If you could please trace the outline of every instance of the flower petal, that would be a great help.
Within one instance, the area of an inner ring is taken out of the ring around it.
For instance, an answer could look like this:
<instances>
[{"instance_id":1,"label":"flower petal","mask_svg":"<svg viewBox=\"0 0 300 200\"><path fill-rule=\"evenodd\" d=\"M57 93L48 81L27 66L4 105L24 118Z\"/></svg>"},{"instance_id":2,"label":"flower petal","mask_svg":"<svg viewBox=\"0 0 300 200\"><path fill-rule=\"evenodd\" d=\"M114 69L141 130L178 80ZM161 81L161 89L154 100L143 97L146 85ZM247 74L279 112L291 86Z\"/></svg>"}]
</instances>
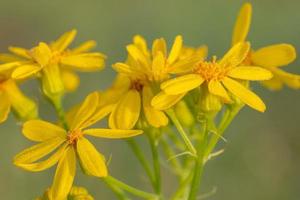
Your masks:
<instances>
[{"instance_id":1,"label":"flower petal","mask_svg":"<svg viewBox=\"0 0 300 200\"><path fill-rule=\"evenodd\" d=\"M152 66L152 71L154 75L154 76L158 78L158 80L160 79L162 75L164 75L166 71L165 64L165 59L162 52L157 52L159 53L156 53L153 59Z\"/></svg>"},{"instance_id":2,"label":"flower petal","mask_svg":"<svg viewBox=\"0 0 300 200\"><path fill-rule=\"evenodd\" d=\"M123 73L122 74L133 76L132 75L144 73L140 71L141 70L136 69L132 66L124 63L119 63L121 62L117 63L116 63L112 65L112 68L119 73Z\"/></svg>"},{"instance_id":3,"label":"flower petal","mask_svg":"<svg viewBox=\"0 0 300 200\"><path fill-rule=\"evenodd\" d=\"M84 130L84 134L93 136L97 137L113 139L117 139L133 137L139 135L143 133L143 131L141 130L130 130L112 129L103 129L98 128L94 129L88 129Z\"/></svg>"},{"instance_id":4,"label":"flower petal","mask_svg":"<svg viewBox=\"0 0 300 200\"><path fill-rule=\"evenodd\" d=\"M89 71L100 70L104 68L104 65L106 56L100 53L85 53L83 54L75 54L67 56L62 57L61 61L60 61L62 64L74 69L82 71Z\"/></svg>"},{"instance_id":5,"label":"flower petal","mask_svg":"<svg viewBox=\"0 0 300 200\"><path fill-rule=\"evenodd\" d=\"M227 103L231 102L231 98L229 96L227 92L220 82L218 81L210 81L208 85L209 92L214 95L221 97L223 100L224 101Z\"/></svg>"},{"instance_id":6,"label":"flower petal","mask_svg":"<svg viewBox=\"0 0 300 200\"><path fill-rule=\"evenodd\" d=\"M229 77L245 80L268 80L272 78L273 76L271 72L270 71L260 67L250 66L241 66L234 68L228 72L228 76L231 76Z\"/></svg>"},{"instance_id":7,"label":"flower petal","mask_svg":"<svg viewBox=\"0 0 300 200\"><path fill-rule=\"evenodd\" d=\"M47 65L52 56L52 53L50 48L46 43L42 42L40 42L38 46L34 47L30 52L30 54L34 59L37 62L43 67L43 66Z\"/></svg>"},{"instance_id":8,"label":"flower petal","mask_svg":"<svg viewBox=\"0 0 300 200\"><path fill-rule=\"evenodd\" d=\"M234 67L238 65L242 62L243 62L249 52L250 48L250 43L248 42L240 42L242 43L238 43L231 48L223 57L219 62L219 63L221 66L230 67Z\"/></svg>"},{"instance_id":9,"label":"flower petal","mask_svg":"<svg viewBox=\"0 0 300 200\"><path fill-rule=\"evenodd\" d=\"M61 73L61 75L65 90L69 92L71 92L75 91L78 87L80 83L80 79L78 75L74 72L71 70L62 70Z\"/></svg>"},{"instance_id":10,"label":"flower petal","mask_svg":"<svg viewBox=\"0 0 300 200\"><path fill-rule=\"evenodd\" d=\"M138 49L139 49L144 53L142 54L149 55L148 49L147 47L147 43L145 39L141 36L139 35L135 35L133 39L133 41L134 45L138 47Z\"/></svg>"},{"instance_id":11,"label":"flower petal","mask_svg":"<svg viewBox=\"0 0 300 200\"><path fill-rule=\"evenodd\" d=\"M262 48L257 50L251 54L251 59L254 64L259 66L272 67L276 67L288 65L290 63L295 60L296 56L296 52L295 48L291 45L287 44L275 44L277 45L273 45Z\"/></svg>"},{"instance_id":12,"label":"flower petal","mask_svg":"<svg viewBox=\"0 0 300 200\"><path fill-rule=\"evenodd\" d=\"M61 73L58 65L54 64L52 65L48 65L42 68L42 80L43 92L49 97L62 95L62 94L64 91L64 86L63 81L61 77Z\"/></svg>"},{"instance_id":13,"label":"flower petal","mask_svg":"<svg viewBox=\"0 0 300 200\"><path fill-rule=\"evenodd\" d=\"M51 48L56 51L62 52L63 51L71 44L75 37L77 33L78 32L74 29L70 31L65 33L61 36L55 41L52 43L51 44Z\"/></svg>"},{"instance_id":14,"label":"flower petal","mask_svg":"<svg viewBox=\"0 0 300 200\"><path fill-rule=\"evenodd\" d=\"M94 146L88 140L83 137L82 137L78 140L77 145L77 153L79 157L80 163L84 171L87 175L90 175L98 177L106 177L108 174L104 156L99 153Z\"/></svg>"},{"instance_id":15,"label":"flower petal","mask_svg":"<svg viewBox=\"0 0 300 200\"><path fill-rule=\"evenodd\" d=\"M15 156L14 160L14 164L18 166L20 164L28 164L36 161L49 154L53 151L65 141L65 140L59 137L57 137L52 139L51 139L33 146L26 149L21 152Z\"/></svg>"},{"instance_id":16,"label":"flower petal","mask_svg":"<svg viewBox=\"0 0 300 200\"><path fill-rule=\"evenodd\" d=\"M233 33L232 44L233 45L234 45L240 42L244 42L246 39L250 27L252 14L252 5L249 3L245 3L240 10L238 17L236 21Z\"/></svg>"},{"instance_id":17,"label":"flower petal","mask_svg":"<svg viewBox=\"0 0 300 200\"><path fill-rule=\"evenodd\" d=\"M92 40L88 40L90 41L87 41L81 44L77 47L72 49L71 52L74 54L84 53L89 51L95 47L97 43L95 42L97 41Z\"/></svg>"},{"instance_id":18,"label":"flower petal","mask_svg":"<svg viewBox=\"0 0 300 200\"><path fill-rule=\"evenodd\" d=\"M0 92L0 100L1 98L0 103L0 123L4 122L7 118L10 111L11 104L10 103L9 99L4 92Z\"/></svg>"},{"instance_id":19,"label":"flower petal","mask_svg":"<svg viewBox=\"0 0 300 200\"><path fill-rule=\"evenodd\" d=\"M66 149L64 154L61 158L58 164L55 174L52 186L50 191L50 195L53 199L57 200L64 199L68 196L68 194L71 189L75 175L76 171L76 155L74 149L75 148L70 147Z\"/></svg>"},{"instance_id":20,"label":"flower petal","mask_svg":"<svg viewBox=\"0 0 300 200\"><path fill-rule=\"evenodd\" d=\"M58 126L48 122L40 120L31 120L24 123L22 131L25 137L33 141L40 142L42 142L51 139L55 137L59 137L63 139L66 138L67 134L65 130L62 128Z\"/></svg>"},{"instance_id":21,"label":"flower petal","mask_svg":"<svg viewBox=\"0 0 300 200\"><path fill-rule=\"evenodd\" d=\"M134 45L127 45L127 47L126 47L129 54L134 60L141 63L146 69L149 68L149 61L142 51Z\"/></svg>"},{"instance_id":22,"label":"flower petal","mask_svg":"<svg viewBox=\"0 0 300 200\"><path fill-rule=\"evenodd\" d=\"M160 39L155 39L152 46L152 56L154 56L159 52L161 52L163 55L165 59L167 53L166 40L165 42L164 38L158 38Z\"/></svg>"},{"instance_id":23,"label":"flower petal","mask_svg":"<svg viewBox=\"0 0 300 200\"><path fill-rule=\"evenodd\" d=\"M167 60L169 64L171 64L175 62L178 58L180 54L183 42L182 36L181 35L177 35L175 39L172 47Z\"/></svg>"},{"instance_id":24,"label":"flower petal","mask_svg":"<svg viewBox=\"0 0 300 200\"><path fill-rule=\"evenodd\" d=\"M189 75L185 75L177 77L167 81L163 82L160 87L166 94L173 95L184 93L196 88L197 87L201 85L204 81L204 80L200 75L194 74L187 74Z\"/></svg>"},{"instance_id":25,"label":"flower petal","mask_svg":"<svg viewBox=\"0 0 300 200\"><path fill-rule=\"evenodd\" d=\"M166 110L170 108L182 99L186 94L187 93L184 93L176 95L169 95L162 91L152 98L151 104L155 109L160 110Z\"/></svg>"},{"instance_id":26,"label":"flower petal","mask_svg":"<svg viewBox=\"0 0 300 200\"><path fill-rule=\"evenodd\" d=\"M124 96L117 104L110 115L109 120L109 124L110 128L117 129L132 129L136 123L140 115L141 103L141 98L139 93L137 90L131 89Z\"/></svg>"},{"instance_id":27,"label":"flower petal","mask_svg":"<svg viewBox=\"0 0 300 200\"><path fill-rule=\"evenodd\" d=\"M14 54L23 58L30 59L29 51L27 49L20 47L11 46L8 48L10 52Z\"/></svg>"},{"instance_id":28,"label":"flower petal","mask_svg":"<svg viewBox=\"0 0 300 200\"><path fill-rule=\"evenodd\" d=\"M11 78L18 79L22 79L27 78L35 74L41 70L42 68L40 66L32 64L33 65L29 64L25 64L25 65L20 66L16 68L13 72L11 76L13 77Z\"/></svg>"},{"instance_id":29,"label":"flower petal","mask_svg":"<svg viewBox=\"0 0 300 200\"><path fill-rule=\"evenodd\" d=\"M266 107L263 101L254 93L236 81L226 77L222 80L222 82L229 91L236 96L243 102L253 108L261 112L264 112L266 108Z\"/></svg>"},{"instance_id":30,"label":"flower petal","mask_svg":"<svg viewBox=\"0 0 300 200\"><path fill-rule=\"evenodd\" d=\"M0 65L0 73L1 73L12 70L13 69L21 65L23 63L19 62L7 62L9 63L1 64Z\"/></svg>"},{"instance_id":31,"label":"flower petal","mask_svg":"<svg viewBox=\"0 0 300 200\"><path fill-rule=\"evenodd\" d=\"M145 86L143 89L143 110L146 118L150 125L157 128L162 126L166 126L168 123L168 117L161 111L156 109L151 105L151 101L154 95L150 87L149 86Z\"/></svg>"}]
</instances>

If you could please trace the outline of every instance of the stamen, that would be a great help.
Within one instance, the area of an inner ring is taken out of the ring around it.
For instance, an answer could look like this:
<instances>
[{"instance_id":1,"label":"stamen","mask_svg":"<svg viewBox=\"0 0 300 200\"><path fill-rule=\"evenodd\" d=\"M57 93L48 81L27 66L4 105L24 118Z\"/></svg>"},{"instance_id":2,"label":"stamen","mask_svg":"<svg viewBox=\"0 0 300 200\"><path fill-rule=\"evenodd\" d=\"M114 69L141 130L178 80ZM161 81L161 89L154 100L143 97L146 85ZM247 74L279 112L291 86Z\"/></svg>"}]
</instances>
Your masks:
<instances>
[{"instance_id":1,"label":"stamen","mask_svg":"<svg viewBox=\"0 0 300 200\"><path fill-rule=\"evenodd\" d=\"M201 75L206 81L215 80L219 80L225 77L228 71L228 68L225 67L220 65L221 64L217 63L217 59L216 56L213 56L212 61L206 62L208 61L202 61L196 64L195 68L194 69L194 73L197 73Z\"/></svg>"},{"instance_id":2,"label":"stamen","mask_svg":"<svg viewBox=\"0 0 300 200\"><path fill-rule=\"evenodd\" d=\"M72 130L68 132L68 134L67 139L69 144L74 145L75 145L80 137L82 137L83 134L81 130Z\"/></svg>"}]
</instances>

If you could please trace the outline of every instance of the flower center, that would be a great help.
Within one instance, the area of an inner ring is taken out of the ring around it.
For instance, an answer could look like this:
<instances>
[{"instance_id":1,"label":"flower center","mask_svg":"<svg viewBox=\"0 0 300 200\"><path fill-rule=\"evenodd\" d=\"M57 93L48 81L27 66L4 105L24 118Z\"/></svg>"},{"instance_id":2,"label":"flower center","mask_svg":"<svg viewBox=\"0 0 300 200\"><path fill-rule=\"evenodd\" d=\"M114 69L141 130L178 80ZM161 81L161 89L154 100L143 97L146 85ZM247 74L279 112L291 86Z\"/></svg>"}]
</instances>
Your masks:
<instances>
[{"instance_id":1,"label":"flower center","mask_svg":"<svg viewBox=\"0 0 300 200\"><path fill-rule=\"evenodd\" d=\"M216 62L216 58L214 57L213 56L213 60L208 62L206 61L202 61L196 64L193 71L198 74L202 76L201 77L207 81L223 79L226 75L228 71L228 68L225 67Z\"/></svg>"},{"instance_id":2,"label":"flower center","mask_svg":"<svg viewBox=\"0 0 300 200\"><path fill-rule=\"evenodd\" d=\"M68 134L67 139L69 144L74 145L75 145L80 137L82 137L83 134L81 130L72 130L68 132Z\"/></svg>"},{"instance_id":3,"label":"flower center","mask_svg":"<svg viewBox=\"0 0 300 200\"><path fill-rule=\"evenodd\" d=\"M132 80L131 83L131 89L134 89L138 91L142 91L144 85L142 81L140 80Z\"/></svg>"}]
</instances>

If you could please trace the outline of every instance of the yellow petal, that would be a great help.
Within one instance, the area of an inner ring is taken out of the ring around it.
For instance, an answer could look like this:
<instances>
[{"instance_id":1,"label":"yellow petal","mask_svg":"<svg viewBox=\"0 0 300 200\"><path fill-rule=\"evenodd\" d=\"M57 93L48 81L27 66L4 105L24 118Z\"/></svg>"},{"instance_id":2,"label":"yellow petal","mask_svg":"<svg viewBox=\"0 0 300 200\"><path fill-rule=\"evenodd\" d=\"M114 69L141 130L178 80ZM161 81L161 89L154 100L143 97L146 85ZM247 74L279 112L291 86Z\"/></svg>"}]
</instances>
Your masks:
<instances>
[{"instance_id":1,"label":"yellow petal","mask_svg":"<svg viewBox=\"0 0 300 200\"><path fill-rule=\"evenodd\" d=\"M187 74L189 75L185 75L178 77L172 79L164 82L161 85L161 89L167 94L171 95L175 95L187 92L198 87L199 86L204 82L204 80L200 75L194 74Z\"/></svg>"},{"instance_id":2,"label":"yellow petal","mask_svg":"<svg viewBox=\"0 0 300 200\"><path fill-rule=\"evenodd\" d=\"M159 38L159 39L154 40L152 47L152 55L154 56L159 52L161 52L162 53L164 57L166 57L167 51L166 42L163 38Z\"/></svg>"},{"instance_id":3,"label":"yellow petal","mask_svg":"<svg viewBox=\"0 0 300 200\"><path fill-rule=\"evenodd\" d=\"M15 62L24 61L24 58L22 58L12 54L2 53L0 53L0 62L7 64L8 63Z\"/></svg>"},{"instance_id":4,"label":"yellow petal","mask_svg":"<svg viewBox=\"0 0 300 200\"><path fill-rule=\"evenodd\" d=\"M231 48L223 57L219 62L220 65L230 67L234 67L240 64L246 57L250 49L250 43L248 42L240 42L242 43L238 43Z\"/></svg>"},{"instance_id":5,"label":"yellow petal","mask_svg":"<svg viewBox=\"0 0 300 200\"><path fill-rule=\"evenodd\" d=\"M71 189L75 175L76 171L76 155L74 150L72 147L68 147L70 148L67 148L64 154L60 160L57 167L54 178L52 186L50 192L50 196L51 196L53 200L61 200L66 199L67 196Z\"/></svg>"},{"instance_id":6,"label":"yellow petal","mask_svg":"<svg viewBox=\"0 0 300 200\"><path fill-rule=\"evenodd\" d=\"M264 86L269 89L273 91L277 91L283 88L284 83L279 79L274 77L272 79L265 81L263 81L261 82L263 86Z\"/></svg>"},{"instance_id":7,"label":"yellow petal","mask_svg":"<svg viewBox=\"0 0 300 200\"><path fill-rule=\"evenodd\" d=\"M51 44L51 48L56 51L62 52L63 51L71 44L75 37L77 33L78 32L74 29L70 31L65 33L61 36L55 41Z\"/></svg>"},{"instance_id":8,"label":"yellow petal","mask_svg":"<svg viewBox=\"0 0 300 200\"><path fill-rule=\"evenodd\" d=\"M165 59L162 53L160 52L159 52L154 56L152 64L152 68L153 74L159 78L159 76L160 76L166 72L165 63Z\"/></svg>"},{"instance_id":9,"label":"yellow petal","mask_svg":"<svg viewBox=\"0 0 300 200\"><path fill-rule=\"evenodd\" d=\"M25 137L33 141L40 142L44 141L57 137L59 137L63 139L66 138L67 134L65 130L58 126L48 122L40 120L31 120L24 123L22 131Z\"/></svg>"},{"instance_id":10,"label":"yellow petal","mask_svg":"<svg viewBox=\"0 0 300 200\"><path fill-rule=\"evenodd\" d=\"M295 89L300 89L300 75L296 74L291 74L293 73L286 72L276 67L269 67L268 69L273 73L275 81L274 79L271 85L269 81L269 85L271 88L272 89L281 89L282 83L283 83L289 87ZM281 84L279 83L277 82L281 82ZM272 87L273 85L273 88Z\"/></svg>"},{"instance_id":11,"label":"yellow petal","mask_svg":"<svg viewBox=\"0 0 300 200\"><path fill-rule=\"evenodd\" d=\"M0 123L4 122L7 118L10 111L10 109L11 105L9 100L5 93L4 93L0 91L0 100L1 98L0 103Z\"/></svg>"},{"instance_id":12,"label":"yellow petal","mask_svg":"<svg viewBox=\"0 0 300 200\"><path fill-rule=\"evenodd\" d=\"M94 129L90 129L84 130L84 134L93 136L97 137L113 139L117 139L133 137L139 135L143 133L143 131L141 130L130 130L112 129L101 129L98 128Z\"/></svg>"},{"instance_id":13,"label":"yellow petal","mask_svg":"<svg viewBox=\"0 0 300 200\"><path fill-rule=\"evenodd\" d=\"M149 61L147 57L143 53L140 49L133 45L127 45L127 47L126 47L129 54L134 60L140 63L146 68L150 67L149 66Z\"/></svg>"},{"instance_id":14,"label":"yellow petal","mask_svg":"<svg viewBox=\"0 0 300 200\"><path fill-rule=\"evenodd\" d=\"M22 79L27 78L35 74L41 70L42 69L41 67L37 65L26 64L21 66L20 66L14 70L11 76L13 77L11 78L18 79Z\"/></svg>"},{"instance_id":15,"label":"yellow petal","mask_svg":"<svg viewBox=\"0 0 300 200\"><path fill-rule=\"evenodd\" d=\"M9 51L16 55L21 57L23 58L30 59L29 51L27 49L20 47L11 46L7 49L9 49Z\"/></svg>"},{"instance_id":16,"label":"yellow petal","mask_svg":"<svg viewBox=\"0 0 300 200\"><path fill-rule=\"evenodd\" d=\"M143 110L146 118L149 124L157 128L162 126L166 126L168 123L168 117L161 111L156 109L151 105L151 101L153 97L154 96L150 87L149 86L145 86L143 89Z\"/></svg>"},{"instance_id":17,"label":"yellow petal","mask_svg":"<svg viewBox=\"0 0 300 200\"><path fill-rule=\"evenodd\" d=\"M240 10L238 17L236 21L233 33L232 44L233 45L234 45L240 42L244 42L246 39L250 27L252 14L252 7L250 3L245 3Z\"/></svg>"},{"instance_id":18,"label":"yellow petal","mask_svg":"<svg viewBox=\"0 0 300 200\"><path fill-rule=\"evenodd\" d=\"M266 108L266 107L263 101L254 93L236 81L226 77L222 80L222 82L229 91L236 96L243 102L253 108L261 112L264 112Z\"/></svg>"},{"instance_id":19,"label":"yellow petal","mask_svg":"<svg viewBox=\"0 0 300 200\"><path fill-rule=\"evenodd\" d=\"M177 60L180 54L183 42L182 36L178 35L175 39L172 47L167 60L169 64L171 64Z\"/></svg>"},{"instance_id":20,"label":"yellow petal","mask_svg":"<svg viewBox=\"0 0 300 200\"><path fill-rule=\"evenodd\" d=\"M275 44L277 45L273 45L262 48L257 50L251 54L251 59L254 64L259 66L272 67L276 67L288 65L290 63L295 60L296 56L296 52L295 48L291 45L287 44Z\"/></svg>"},{"instance_id":21,"label":"yellow petal","mask_svg":"<svg viewBox=\"0 0 300 200\"><path fill-rule=\"evenodd\" d=\"M210 81L208 85L209 92L214 95L221 97L223 100L224 101L228 103L232 101L231 100L227 92L220 82L218 81Z\"/></svg>"},{"instance_id":22,"label":"yellow petal","mask_svg":"<svg viewBox=\"0 0 300 200\"><path fill-rule=\"evenodd\" d=\"M155 109L160 110L166 110L170 108L178 102L184 97L186 93L184 93L176 95L169 95L162 91L152 98L151 104Z\"/></svg>"},{"instance_id":23,"label":"yellow petal","mask_svg":"<svg viewBox=\"0 0 300 200\"><path fill-rule=\"evenodd\" d=\"M90 41L87 41L81 44L77 47L72 49L71 52L74 54L84 53L89 51L95 47L96 45L96 41L92 40L88 40Z\"/></svg>"},{"instance_id":24,"label":"yellow petal","mask_svg":"<svg viewBox=\"0 0 300 200\"><path fill-rule=\"evenodd\" d=\"M132 129L136 123L140 115L141 102L141 98L139 93L137 90L131 89L122 97L115 107L110 115L109 120L109 124L110 128L117 129Z\"/></svg>"},{"instance_id":25,"label":"yellow petal","mask_svg":"<svg viewBox=\"0 0 300 200\"><path fill-rule=\"evenodd\" d=\"M130 65L123 63L118 63L120 62L113 64L112 67L115 71L123 74L132 76L135 75L139 75L144 72L142 72L139 70Z\"/></svg>"},{"instance_id":26,"label":"yellow petal","mask_svg":"<svg viewBox=\"0 0 300 200\"><path fill-rule=\"evenodd\" d=\"M59 137L57 137L52 139L51 139L33 146L24 150L15 156L14 160L14 164L18 166L20 164L28 164L36 161L51 153L53 151L64 142L65 142L65 140Z\"/></svg>"},{"instance_id":27,"label":"yellow petal","mask_svg":"<svg viewBox=\"0 0 300 200\"><path fill-rule=\"evenodd\" d=\"M228 72L228 76L231 76L229 77L245 80L268 80L272 78L273 76L271 72L270 71L260 67L250 66L240 66L233 69Z\"/></svg>"},{"instance_id":28,"label":"yellow petal","mask_svg":"<svg viewBox=\"0 0 300 200\"><path fill-rule=\"evenodd\" d=\"M52 54L51 50L47 44L43 42L40 42L38 46L33 48L30 52L30 54L34 59L37 62L42 66L43 66L47 65L52 56Z\"/></svg>"},{"instance_id":29,"label":"yellow petal","mask_svg":"<svg viewBox=\"0 0 300 200\"><path fill-rule=\"evenodd\" d=\"M178 61L173 64L172 65L168 67L168 72L172 74L182 74L186 73L191 72L194 67L194 65L198 62L202 60L203 59L199 59L199 57L195 56L191 56L190 58L186 58Z\"/></svg>"},{"instance_id":30,"label":"yellow petal","mask_svg":"<svg viewBox=\"0 0 300 200\"><path fill-rule=\"evenodd\" d=\"M149 55L148 49L147 47L147 43L145 39L141 36L139 35L135 35L133 39L134 44L144 53L142 54Z\"/></svg>"},{"instance_id":31,"label":"yellow petal","mask_svg":"<svg viewBox=\"0 0 300 200\"><path fill-rule=\"evenodd\" d=\"M10 63L0 64L0 73L5 73L3 72L9 71L21 65L23 63L19 62L8 62Z\"/></svg>"},{"instance_id":32,"label":"yellow petal","mask_svg":"<svg viewBox=\"0 0 300 200\"><path fill-rule=\"evenodd\" d=\"M106 116L110 113L111 113L114 107L114 105L112 104L109 104L107 105L100 106L99 104L96 110L90 118L86 121L85 122L82 126L83 127L88 127L94 124L105 117ZM101 97L100 100L101 102Z\"/></svg>"},{"instance_id":33,"label":"yellow petal","mask_svg":"<svg viewBox=\"0 0 300 200\"><path fill-rule=\"evenodd\" d=\"M59 96L63 94L64 90L64 86L60 70L58 65L54 64L53 65L49 65L45 66L42 70L42 81L43 91L48 97Z\"/></svg>"},{"instance_id":34,"label":"yellow petal","mask_svg":"<svg viewBox=\"0 0 300 200\"><path fill-rule=\"evenodd\" d=\"M80 83L80 79L78 75L74 72L70 70L62 70L61 73L62 79L64 86L65 90L68 92L74 92L78 87Z\"/></svg>"},{"instance_id":35,"label":"yellow petal","mask_svg":"<svg viewBox=\"0 0 300 200\"><path fill-rule=\"evenodd\" d=\"M68 145L66 142L66 144L62 146L53 154L47 159L46 160L35 163L22 163L18 164L18 167L20 167L23 169L34 172L42 171L51 167L57 163L62 156L64 152L67 145Z\"/></svg>"},{"instance_id":36,"label":"yellow petal","mask_svg":"<svg viewBox=\"0 0 300 200\"><path fill-rule=\"evenodd\" d=\"M90 94L85 98L85 99L78 110L71 124L70 129L72 130L76 129L80 129L84 128L84 125L94 113L96 111L98 100L99 102L99 94L98 92L94 92Z\"/></svg>"},{"instance_id":37,"label":"yellow petal","mask_svg":"<svg viewBox=\"0 0 300 200\"><path fill-rule=\"evenodd\" d=\"M61 62L62 64L74 69L82 71L89 71L100 70L104 68L105 58L106 58L105 55L104 55L100 53L86 53L82 54L75 54L67 56L62 57Z\"/></svg>"},{"instance_id":38,"label":"yellow petal","mask_svg":"<svg viewBox=\"0 0 300 200\"><path fill-rule=\"evenodd\" d=\"M77 153L79 157L80 163L84 171L87 175L90 175L98 177L106 177L108 174L106 164L104 158L104 156L99 153L94 146L88 140L83 137L82 137L78 140L77 145Z\"/></svg>"}]
</instances>

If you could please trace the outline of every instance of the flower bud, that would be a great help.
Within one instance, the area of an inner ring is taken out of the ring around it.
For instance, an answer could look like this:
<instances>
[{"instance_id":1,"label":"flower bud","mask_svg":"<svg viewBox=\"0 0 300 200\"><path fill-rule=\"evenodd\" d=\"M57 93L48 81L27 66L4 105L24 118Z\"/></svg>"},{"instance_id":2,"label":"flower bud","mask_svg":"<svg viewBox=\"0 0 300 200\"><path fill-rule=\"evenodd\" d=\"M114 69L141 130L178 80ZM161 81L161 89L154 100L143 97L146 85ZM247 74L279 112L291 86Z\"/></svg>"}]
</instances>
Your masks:
<instances>
[{"instance_id":1,"label":"flower bud","mask_svg":"<svg viewBox=\"0 0 300 200\"><path fill-rule=\"evenodd\" d=\"M222 105L223 105L219 97L210 93L207 88L201 88L201 92L198 104L199 106L200 111L206 114L215 115L222 109Z\"/></svg>"}]
</instances>

